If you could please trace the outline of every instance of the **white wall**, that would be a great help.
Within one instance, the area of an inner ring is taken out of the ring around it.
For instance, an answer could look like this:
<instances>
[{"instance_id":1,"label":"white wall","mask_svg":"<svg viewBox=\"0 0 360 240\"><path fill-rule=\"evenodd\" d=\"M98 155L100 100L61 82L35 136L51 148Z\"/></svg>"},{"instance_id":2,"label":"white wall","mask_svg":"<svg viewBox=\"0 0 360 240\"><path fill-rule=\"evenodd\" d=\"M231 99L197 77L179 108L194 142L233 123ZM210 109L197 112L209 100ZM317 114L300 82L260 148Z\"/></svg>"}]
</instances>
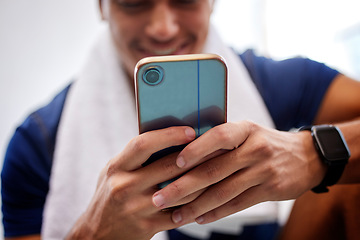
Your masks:
<instances>
[{"instance_id":1,"label":"white wall","mask_svg":"<svg viewBox=\"0 0 360 240\"><path fill-rule=\"evenodd\" d=\"M0 164L4 156L7 143L15 128L30 112L50 99L60 89L67 84L80 65L88 49L97 33L102 26L97 9L97 1L89 0L0 0L0 7L0 136ZM0 240L2 235L2 226L0 232Z\"/></svg>"},{"instance_id":2,"label":"white wall","mask_svg":"<svg viewBox=\"0 0 360 240\"><path fill-rule=\"evenodd\" d=\"M68 83L81 64L91 43L99 30L104 27L99 18L96 0L0 0L0 156L2 160L5 151L6 145L15 128L28 113L47 101L60 89ZM346 35L345 29L359 29L360 20L358 16L359 0L254 0L217 0L216 7L213 18L214 22L229 44L240 50L250 47L255 47L261 53L270 55L276 58L282 58L300 54L328 63L353 76L360 77L360 48L360 34Z\"/></svg>"},{"instance_id":3,"label":"white wall","mask_svg":"<svg viewBox=\"0 0 360 240\"><path fill-rule=\"evenodd\" d=\"M93 40L101 25L98 14L96 1L82 0L65 0L57 1L35 0L1 0L0 5L0 109L1 113L0 138L1 154L4 154L4 145L14 130L15 125L19 124L27 114L39 105L47 101L61 88L67 83L79 67L86 52Z\"/></svg>"},{"instance_id":4,"label":"white wall","mask_svg":"<svg viewBox=\"0 0 360 240\"><path fill-rule=\"evenodd\" d=\"M356 0L245 0L238 1L234 0L218 0L218 7L215 11L214 18L219 29L229 44L241 50L248 47L253 47L260 53L277 59L281 59L299 55L308 57L318 61L323 62L357 79L360 79L360 17L359 13L360 5L360 1Z\"/></svg>"},{"instance_id":5,"label":"white wall","mask_svg":"<svg viewBox=\"0 0 360 240\"><path fill-rule=\"evenodd\" d=\"M360 1L356 0L291 0L269 0L267 4L266 26L267 38L267 50L270 55L280 57L286 57L294 55L301 55L309 57L318 61L324 62L340 70L353 77L360 79L360 17L359 13L360 5Z\"/></svg>"}]
</instances>

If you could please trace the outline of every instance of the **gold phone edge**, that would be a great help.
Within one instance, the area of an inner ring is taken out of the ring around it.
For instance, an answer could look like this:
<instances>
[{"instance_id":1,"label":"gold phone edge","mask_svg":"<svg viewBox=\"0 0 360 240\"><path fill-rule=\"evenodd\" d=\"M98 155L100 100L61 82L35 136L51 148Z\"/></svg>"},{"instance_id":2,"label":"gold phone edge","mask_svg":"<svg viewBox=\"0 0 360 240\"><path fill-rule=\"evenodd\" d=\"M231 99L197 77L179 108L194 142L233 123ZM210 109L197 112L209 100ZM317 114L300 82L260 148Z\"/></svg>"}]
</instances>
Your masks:
<instances>
[{"instance_id":1,"label":"gold phone edge","mask_svg":"<svg viewBox=\"0 0 360 240\"><path fill-rule=\"evenodd\" d=\"M138 126L138 130L139 134L141 134L140 129L140 122L138 97L138 85L136 80L137 78L137 74L140 67L146 64L151 63L161 62L168 61L188 61L197 60L212 59L216 59L220 61L224 64L225 70L225 79L226 77L225 86L225 123L227 122L228 92L227 87L228 89L228 72L227 65L225 59L221 56L216 54L208 53L202 53L200 54L196 54L176 55L160 56L146 57L138 61L135 67L134 72L134 84L136 107Z\"/></svg>"}]
</instances>

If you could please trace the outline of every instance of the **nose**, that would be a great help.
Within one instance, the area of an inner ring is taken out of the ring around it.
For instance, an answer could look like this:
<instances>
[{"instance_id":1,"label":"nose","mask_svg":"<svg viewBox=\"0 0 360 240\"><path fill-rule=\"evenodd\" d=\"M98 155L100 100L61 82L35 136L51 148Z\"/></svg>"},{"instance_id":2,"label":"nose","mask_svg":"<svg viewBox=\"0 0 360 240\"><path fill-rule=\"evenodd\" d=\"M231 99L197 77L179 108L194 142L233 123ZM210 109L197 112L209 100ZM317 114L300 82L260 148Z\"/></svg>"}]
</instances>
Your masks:
<instances>
[{"instance_id":1,"label":"nose","mask_svg":"<svg viewBox=\"0 0 360 240\"><path fill-rule=\"evenodd\" d=\"M150 15L149 21L146 26L145 31L146 34L155 40L162 42L168 41L172 39L179 31L179 26L177 22L176 12L171 8L168 3L164 2L156 3L151 12Z\"/></svg>"}]
</instances>

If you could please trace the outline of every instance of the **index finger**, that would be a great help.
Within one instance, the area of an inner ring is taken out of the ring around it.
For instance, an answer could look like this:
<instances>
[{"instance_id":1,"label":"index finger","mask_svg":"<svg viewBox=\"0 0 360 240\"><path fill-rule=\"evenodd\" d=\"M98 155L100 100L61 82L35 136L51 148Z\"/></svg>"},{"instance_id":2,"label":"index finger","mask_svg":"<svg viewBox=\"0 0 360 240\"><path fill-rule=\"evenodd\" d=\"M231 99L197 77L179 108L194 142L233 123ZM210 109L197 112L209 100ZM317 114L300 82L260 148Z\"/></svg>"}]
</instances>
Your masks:
<instances>
[{"instance_id":1,"label":"index finger","mask_svg":"<svg viewBox=\"0 0 360 240\"><path fill-rule=\"evenodd\" d=\"M247 138L249 134L249 130L251 126L250 122L243 121L236 123L226 123L215 127L209 130L197 139L192 142L185 147L180 153L177 158L176 163L179 168L190 168L207 160L213 155L217 155L218 152L222 150L231 150L236 148L240 146Z\"/></svg>"},{"instance_id":2,"label":"index finger","mask_svg":"<svg viewBox=\"0 0 360 240\"><path fill-rule=\"evenodd\" d=\"M130 171L137 169L154 153L161 150L169 147L174 146L185 144L191 141L195 138L195 131L190 127L183 126L181 127L171 127L163 129L157 130L152 131L144 133L134 138L128 143L124 149L118 156L111 160L112 167L116 169L119 168Z\"/></svg>"}]
</instances>

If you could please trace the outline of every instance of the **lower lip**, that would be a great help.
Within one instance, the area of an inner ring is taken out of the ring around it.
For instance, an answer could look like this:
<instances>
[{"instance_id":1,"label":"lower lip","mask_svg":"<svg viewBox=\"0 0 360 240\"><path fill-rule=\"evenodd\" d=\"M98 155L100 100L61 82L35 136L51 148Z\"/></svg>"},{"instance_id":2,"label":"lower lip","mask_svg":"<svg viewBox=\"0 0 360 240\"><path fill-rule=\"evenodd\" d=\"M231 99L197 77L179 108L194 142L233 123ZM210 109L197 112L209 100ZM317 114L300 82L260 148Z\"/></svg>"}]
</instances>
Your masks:
<instances>
[{"instance_id":1,"label":"lower lip","mask_svg":"<svg viewBox=\"0 0 360 240\"><path fill-rule=\"evenodd\" d=\"M143 54L147 56L153 56L170 55L176 55L185 54L186 51L187 53L186 49L189 44L184 44L179 47L180 48L168 49L169 50L152 51L140 50L142 54Z\"/></svg>"},{"instance_id":2,"label":"lower lip","mask_svg":"<svg viewBox=\"0 0 360 240\"><path fill-rule=\"evenodd\" d=\"M156 51L155 50L154 55L167 55L174 54L176 50L177 49L168 49L170 50L166 50Z\"/></svg>"}]
</instances>

